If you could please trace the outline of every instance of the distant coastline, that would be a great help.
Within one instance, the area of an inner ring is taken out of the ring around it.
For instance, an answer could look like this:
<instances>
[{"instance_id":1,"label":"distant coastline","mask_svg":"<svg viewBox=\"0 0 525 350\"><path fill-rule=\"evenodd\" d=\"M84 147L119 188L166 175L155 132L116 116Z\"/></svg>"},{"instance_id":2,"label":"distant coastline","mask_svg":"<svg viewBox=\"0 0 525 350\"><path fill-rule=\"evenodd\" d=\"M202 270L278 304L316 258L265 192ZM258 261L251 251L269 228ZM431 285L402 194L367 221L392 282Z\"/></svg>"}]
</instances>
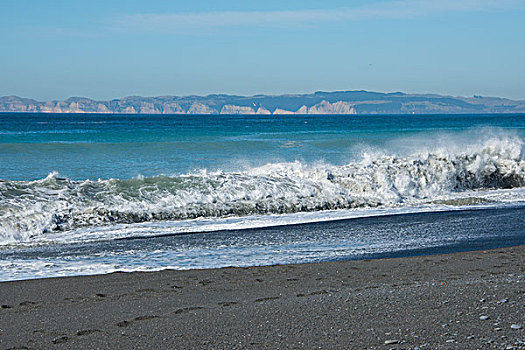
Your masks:
<instances>
[{"instance_id":1,"label":"distant coastline","mask_svg":"<svg viewBox=\"0 0 525 350\"><path fill-rule=\"evenodd\" d=\"M503 98L475 96L471 97L457 97L429 94L382 93L361 91L317 92L310 94L265 95L241 96L220 94L204 96L170 96L148 97L133 96L105 101L99 101L82 97L72 97L62 101L42 101L14 96L0 97L0 113L13 112L40 113L106 113L129 114L234 114L248 115L253 114L278 115L289 114L328 114L357 115L376 114L447 114L516 113L525 113L525 101L517 101Z\"/></svg>"}]
</instances>

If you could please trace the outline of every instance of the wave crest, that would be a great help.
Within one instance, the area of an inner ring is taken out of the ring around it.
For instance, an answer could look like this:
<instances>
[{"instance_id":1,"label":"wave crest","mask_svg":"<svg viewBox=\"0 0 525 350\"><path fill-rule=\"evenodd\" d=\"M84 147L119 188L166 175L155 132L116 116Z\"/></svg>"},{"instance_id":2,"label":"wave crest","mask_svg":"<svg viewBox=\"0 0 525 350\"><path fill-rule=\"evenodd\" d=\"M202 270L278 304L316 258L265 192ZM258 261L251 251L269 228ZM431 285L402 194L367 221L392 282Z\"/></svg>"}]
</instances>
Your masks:
<instances>
[{"instance_id":1,"label":"wave crest","mask_svg":"<svg viewBox=\"0 0 525 350\"><path fill-rule=\"evenodd\" d=\"M257 214L273 214L323 210L410 204L422 200L431 200L437 196L466 190L525 187L525 163L523 155L523 142L519 137L488 138L482 142L454 152L439 149L403 157L392 155L365 153L360 161L338 166L322 164L310 165L299 162L269 164L242 172L224 172L192 174L171 177L162 175L144 178L74 181L52 173L43 179L35 181L0 181L0 244L26 240L33 236L52 231L62 231L88 226L166 220L180 220L208 217L243 216Z\"/></svg>"}]
</instances>

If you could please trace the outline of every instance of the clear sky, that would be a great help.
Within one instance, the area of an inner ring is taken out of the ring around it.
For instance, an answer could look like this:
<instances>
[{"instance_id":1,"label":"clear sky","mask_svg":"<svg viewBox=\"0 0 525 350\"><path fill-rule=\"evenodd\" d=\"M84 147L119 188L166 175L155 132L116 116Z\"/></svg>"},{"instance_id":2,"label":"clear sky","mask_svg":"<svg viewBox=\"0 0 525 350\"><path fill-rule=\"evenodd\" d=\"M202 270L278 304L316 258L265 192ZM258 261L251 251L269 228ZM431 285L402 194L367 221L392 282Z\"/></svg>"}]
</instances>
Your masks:
<instances>
[{"instance_id":1,"label":"clear sky","mask_svg":"<svg viewBox=\"0 0 525 350\"><path fill-rule=\"evenodd\" d=\"M100 99L109 99L132 95L148 96L223 93L250 95L259 93L272 94L361 89L385 92L395 91L469 96L476 95L507 97L525 100L525 0L397 0L367 1L315 0L259 1L237 0L88 0L0 0L0 96L15 95L43 100L82 96Z\"/></svg>"}]
</instances>

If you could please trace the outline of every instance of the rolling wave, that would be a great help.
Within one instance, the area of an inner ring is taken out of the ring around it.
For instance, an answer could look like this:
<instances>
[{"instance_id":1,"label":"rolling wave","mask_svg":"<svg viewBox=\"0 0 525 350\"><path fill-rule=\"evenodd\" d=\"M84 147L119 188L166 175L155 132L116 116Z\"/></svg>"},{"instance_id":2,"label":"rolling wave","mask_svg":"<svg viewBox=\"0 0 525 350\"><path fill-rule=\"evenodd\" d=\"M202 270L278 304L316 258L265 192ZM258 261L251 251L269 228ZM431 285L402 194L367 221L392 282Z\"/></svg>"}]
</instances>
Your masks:
<instances>
[{"instance_id":1,"label":"rolling wave","mask_svg":"<svg viewBox=\"0 0 525 350\"><path fill-rule=\"evenodd\" d=\"M76 181L51 173L46 178L35 181L0 181L0 244L30 240L34 236L56 231L65 231L83 227L155 221L184 220L188 219L307 212L323 210L402 205L434 200L440 196L460 193L467 190L516 188L525 186L525 162L523 154L523 141L518 137L507 136L489 138L456 151L448 151L444 148L427 151L416 152L409 156L364 153L359 161L340 166L326 164L274 163L240 172L206 172L175 176L142 177L131 179L117 179Z\"/></svg>"}]
</instances>

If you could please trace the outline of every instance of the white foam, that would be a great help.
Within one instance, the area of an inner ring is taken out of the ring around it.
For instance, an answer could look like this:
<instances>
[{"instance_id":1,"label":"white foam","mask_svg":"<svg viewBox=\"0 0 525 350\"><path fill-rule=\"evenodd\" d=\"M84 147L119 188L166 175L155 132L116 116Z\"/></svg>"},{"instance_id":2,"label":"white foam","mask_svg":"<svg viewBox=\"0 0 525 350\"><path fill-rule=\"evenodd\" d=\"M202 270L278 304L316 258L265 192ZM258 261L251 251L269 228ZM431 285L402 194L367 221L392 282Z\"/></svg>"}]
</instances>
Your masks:
<instances>
[{"instance_id":1,"label":"white foam","mask_svg":"<svg viewBox=\"0 0 525 350\"><path fill-rule=\"evenodd\" d=\"M523 141L517 136L489 136L461 147L438 147L432 150L419 150L410 155L401 156L383 153L363 153L361 160L340 167L328 164L273 163L239 172L201 172L179 176L159 176L147 178L74 181L53 173L39 181L0 181L0 245L58 240L83 240L133 236L151 233L155 234L267 226L362 216L394 211L437 210L443 205L437 201L448 201L460 198L479 198L489 201L505 202L525 200L521 187L525 185L525 162L523 158Z\"/></svg>"}]
</instances>

